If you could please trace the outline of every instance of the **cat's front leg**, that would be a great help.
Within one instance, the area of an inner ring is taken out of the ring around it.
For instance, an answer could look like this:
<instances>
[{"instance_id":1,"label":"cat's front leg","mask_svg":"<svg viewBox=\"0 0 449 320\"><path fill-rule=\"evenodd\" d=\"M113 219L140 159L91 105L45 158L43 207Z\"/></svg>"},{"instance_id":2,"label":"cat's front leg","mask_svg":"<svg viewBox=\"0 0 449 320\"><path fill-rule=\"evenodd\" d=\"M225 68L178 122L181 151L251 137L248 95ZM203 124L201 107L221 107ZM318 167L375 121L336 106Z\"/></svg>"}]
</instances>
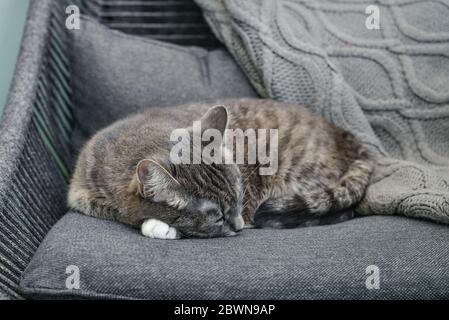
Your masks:
<instances>
[{"instance_id":1,"label":"cat's front leg","mask_svg":"<svg viewBox=\"0 0 449 320\"><path fill-rule=\"evenodd\" d=\"M248 214L243 213L242 216L244 221L244 225L243 229L250 229L255 228L254 221L254 219L250 217L254 215Z\"/></svg>"},{"instance_id":2,"label":"cat's front leg","mask_svg":"<svg viewBox=\"0 0 449 320\"><path fill-rule=\"evenodd\" d=\"M260 204L259 194L257 189L253 184L248 184L245 190L245 194L243 198L243 207L242 216L245 223L244 228L247 229L251 229L255 227L254 222L254 217L258 208Z\"/></svg>"},{"instance_id":3,"label":"cat's front leg","mask_svg":"<svg viewBox=\"0 0 449 320\"><path fill-rule=\"evenodd\" d=\"M161 221L156 219L146 219L142 224L141 229L142 235L152 238L157 239L171 240L176 239L180 239L180 234L176 229Z\"/></svg>"},{"instance_id":4,"label":"cat's front leg","mask_svg":"<svg viewBox=\"0 0 449 320\"><path fill-rule=\"evenodd\" d=\"M254 197L245 195L244 202L244 206L243 208L242 215L244 222L244 227L245 229L254 228L254 220L255 214L259 205L259 201Z\"/></svg>"}]
</instances>

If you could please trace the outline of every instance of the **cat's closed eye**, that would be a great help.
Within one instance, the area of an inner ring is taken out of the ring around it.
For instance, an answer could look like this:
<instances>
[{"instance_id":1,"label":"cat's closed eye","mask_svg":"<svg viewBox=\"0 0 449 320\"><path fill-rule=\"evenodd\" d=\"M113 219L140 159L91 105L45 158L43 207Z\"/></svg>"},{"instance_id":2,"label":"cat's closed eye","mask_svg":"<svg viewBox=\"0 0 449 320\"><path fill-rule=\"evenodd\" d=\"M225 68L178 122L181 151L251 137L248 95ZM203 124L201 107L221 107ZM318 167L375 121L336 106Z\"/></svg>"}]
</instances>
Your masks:
<instances>
[{"instance_id":1,"label":"cat's closed eye","mask_svg":"<svg viewBox=\"0 0 449 320\"><path fill-rule=\"evenodd\" d=\"M205 213L208 218L213 221L217 224L224 222L225 218L224 214L220 211L222 210L217 209L213 208L215 209L207 209Z\"/></svg>"}]
</instances>

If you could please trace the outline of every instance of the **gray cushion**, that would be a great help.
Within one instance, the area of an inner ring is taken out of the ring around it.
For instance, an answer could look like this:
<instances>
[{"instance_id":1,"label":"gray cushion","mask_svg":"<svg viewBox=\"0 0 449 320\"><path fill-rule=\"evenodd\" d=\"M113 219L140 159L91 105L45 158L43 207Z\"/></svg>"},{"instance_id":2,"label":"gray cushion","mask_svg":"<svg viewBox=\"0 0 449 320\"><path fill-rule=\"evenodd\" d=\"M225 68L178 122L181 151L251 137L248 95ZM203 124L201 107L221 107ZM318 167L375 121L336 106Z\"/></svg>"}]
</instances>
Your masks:
<instances>
[{"instance_id":1,"label":"gray cushion","mask_svg":"<svg viewBox=\"0 0 449 320\"><path fill-rule=\"evenodd\" d=\"M80 30L72 31L71 66L75 100L74 105L75 116L78 121L73 141L77 147L99 129L122 117L151 106L171 106L194 101L209 101L221 98L240 97L253 97L257 96L244 75L227 52L222 49L210 51L194 47L184 47L130 35L109 29L88 17L82 17Z\"/></svg>"},{"instance_id":2,"label":"gray cushion","mask_svg":"<svg viewBox=\"0 0 449 320\"><path fill-rule=\"evenodd\" d=\"M26 295L31 297L128 298L164 299L168 298L191 299L294 299L299 298L312 299L319 298L342 299L354 298L369 299L398 298L449 298L449 234L446 226L399 217L374 217L360 218L336 225L284 230L244 230L238 237L203 240L156 240L143 237L138 231L117 223L93 218L70 212L61 219L49 233L26 270L21 283L21 288ZM380 269L380 290L366 290L366 268L370 265L377 265ZM66 276L65 270L68 265L77 265L80 271L80 289L65 289Z\"/></svg>"}]
</instances>

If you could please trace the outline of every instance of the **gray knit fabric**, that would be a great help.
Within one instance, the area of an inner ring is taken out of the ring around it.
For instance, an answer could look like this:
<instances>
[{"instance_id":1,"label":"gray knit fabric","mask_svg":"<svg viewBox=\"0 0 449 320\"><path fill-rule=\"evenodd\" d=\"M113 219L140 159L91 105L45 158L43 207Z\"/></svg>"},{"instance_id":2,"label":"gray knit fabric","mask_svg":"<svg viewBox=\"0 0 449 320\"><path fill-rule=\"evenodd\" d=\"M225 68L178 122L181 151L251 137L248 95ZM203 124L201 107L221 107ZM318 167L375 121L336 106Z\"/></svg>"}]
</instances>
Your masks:
<instances>
[{"instance_id":1,"label":"gray knit fabric","mask_svg":"<svg viewBox=\"0 0 449 320\"><path fill-rule=\"evenodd\" d=\"M290 101L306 105L314 112L353 132L380 158L365 200L357 210L362 214L399 214L449 223L449 31L449 1L445 0L344 0L323 1L309 0L197 0L217 37L228 47L261 95L279 100ZM380 30L368 30L365 26L367 5L376 4L380 10Z\"/></svg>"}]
</instances>

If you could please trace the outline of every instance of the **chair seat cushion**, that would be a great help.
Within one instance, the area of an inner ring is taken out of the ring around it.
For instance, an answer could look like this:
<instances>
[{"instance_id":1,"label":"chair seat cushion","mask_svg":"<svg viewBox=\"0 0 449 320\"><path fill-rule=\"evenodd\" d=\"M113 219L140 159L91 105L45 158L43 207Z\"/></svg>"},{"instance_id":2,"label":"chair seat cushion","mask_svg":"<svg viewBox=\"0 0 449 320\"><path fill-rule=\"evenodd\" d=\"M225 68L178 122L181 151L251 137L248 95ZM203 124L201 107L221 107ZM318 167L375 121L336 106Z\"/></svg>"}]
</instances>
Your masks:
<instances>
[{"instance_id":1,"label":"chair seat cushion","mask_svg":"<svg viewBox=\"0 0 449 320\"><path fill-rule=\"evenodd\" d=\"M72 298L165 299L326 299L449 298L449 233L446 226L398 217L387 217L377 216L354 219L340 224L298 229L278 230L266 229L244 230L237 237L209 239L157 240L144 237L138 231L117 223L85 216L78 213L67 213L53 228L43 242L25 272L21 282L22 293L31 298L68 297ZM76 266L79 271L79 289L66 287L66 280L75 273L69 266ZM373 265L379 268L379 289L367 289L366 282L372 285L371 276Z\"/></svg>"}]
</instances>

